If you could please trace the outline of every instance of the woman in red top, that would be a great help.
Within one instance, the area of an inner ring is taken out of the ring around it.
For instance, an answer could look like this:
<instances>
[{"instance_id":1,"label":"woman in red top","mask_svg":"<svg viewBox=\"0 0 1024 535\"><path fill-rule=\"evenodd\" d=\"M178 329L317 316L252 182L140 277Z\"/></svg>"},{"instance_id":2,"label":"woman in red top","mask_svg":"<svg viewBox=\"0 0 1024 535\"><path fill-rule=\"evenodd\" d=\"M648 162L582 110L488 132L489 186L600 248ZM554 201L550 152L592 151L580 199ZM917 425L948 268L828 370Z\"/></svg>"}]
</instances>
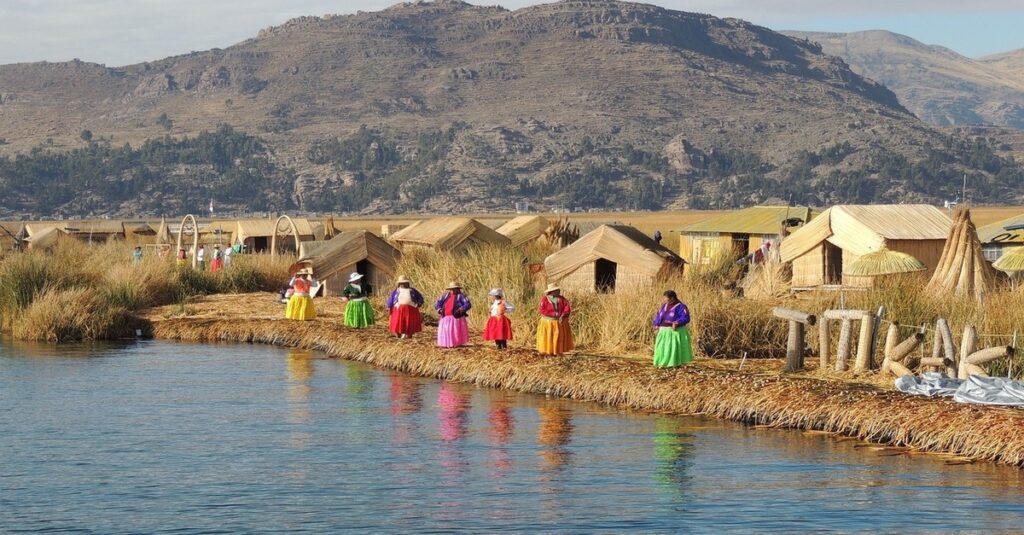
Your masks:
<instances>
[{"instance_id":1,"label":"woman in red top","mask_svg":"<svg viewBox=\"0 0 1024 535\"><path fill-rule=\"evenodd\" d=\"M560 293L560 289L557 285L549 284L545 296L541 299L538 309L541 316L537 333L537 351L543 354L560 355L575 348L569 320L571 313L571 305Z\"/></svg>"}]
</instances>

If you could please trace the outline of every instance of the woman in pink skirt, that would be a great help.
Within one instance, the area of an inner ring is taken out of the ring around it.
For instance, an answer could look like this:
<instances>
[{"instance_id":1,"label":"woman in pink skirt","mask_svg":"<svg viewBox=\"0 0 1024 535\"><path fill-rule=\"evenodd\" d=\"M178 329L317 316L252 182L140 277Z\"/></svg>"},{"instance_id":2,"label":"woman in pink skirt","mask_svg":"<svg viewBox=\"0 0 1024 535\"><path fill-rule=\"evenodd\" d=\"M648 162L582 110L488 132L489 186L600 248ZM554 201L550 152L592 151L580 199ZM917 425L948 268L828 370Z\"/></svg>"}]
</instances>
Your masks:
<instances>
[{"instance_id":1,"label":"woman in pink skirt","mask_svg":"<svg viewBox=\"0 0 1024 535\"><path fill-rule=\"evenodd\" d=\"M451 348L465 345L469 342L468 322L466 317L471 307L471 303L462 291L461 286L458 282L451 282L447 288L445 294L440 297L435 305L435 309L438 313L440 318L438 327L437 346L444 348Z\"/></svg>"}]
</instances>

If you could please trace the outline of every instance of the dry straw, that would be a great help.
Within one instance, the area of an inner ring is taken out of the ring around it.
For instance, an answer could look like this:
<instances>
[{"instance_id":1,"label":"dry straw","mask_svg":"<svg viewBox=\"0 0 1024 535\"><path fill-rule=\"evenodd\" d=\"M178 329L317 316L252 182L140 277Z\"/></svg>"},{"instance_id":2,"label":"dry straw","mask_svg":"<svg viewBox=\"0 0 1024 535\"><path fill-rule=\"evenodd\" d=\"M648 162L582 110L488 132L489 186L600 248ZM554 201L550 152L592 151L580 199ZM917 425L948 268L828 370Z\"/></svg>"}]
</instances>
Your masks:
<instances>
[{"instance_id":1,"label":"dry straw","mask_svg":"<svg viewBox=\"0 0 1024 535\"><path fill-rule=\"evenodd\" d=\"M882 247L880 250L863 255L852 262L844 269L844 274L852 276L866 276L871 277L876 276L918 272L927 269L922 262L909 254Z\"/></svg>"}]
</instances>

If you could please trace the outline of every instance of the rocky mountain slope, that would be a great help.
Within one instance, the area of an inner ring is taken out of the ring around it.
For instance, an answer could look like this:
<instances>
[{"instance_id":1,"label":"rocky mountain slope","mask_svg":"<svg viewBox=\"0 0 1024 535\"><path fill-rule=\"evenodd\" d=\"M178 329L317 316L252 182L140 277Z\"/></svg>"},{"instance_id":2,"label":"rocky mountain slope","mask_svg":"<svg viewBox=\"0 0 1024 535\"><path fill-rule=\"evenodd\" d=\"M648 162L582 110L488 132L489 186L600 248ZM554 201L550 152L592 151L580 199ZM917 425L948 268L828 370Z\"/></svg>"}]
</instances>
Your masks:
<instances>
[{"instance_id":1,"label":"rocky mountain slope","mask_svg":"<svg viewBox=\"0 0 1024 535\"><path fill-rule=\"evenodd\" d=\"M843 58L858 73L882 83L894 91L904 105L925 121L938 125L984 124L1024 128L1024 50L977 59L968 58L946 48L922 43L906 36L885 31L845 33L783 32L794 37L808 39L821 45L826 53Z\"/></svg>"},{"instance_id":2,"label":"rocky mountain slope","mask_svg":"<svg viewBox=\"0 0 1024 535\"><path fill-rule=\"evenodd\" d=\"M82 62L0 65L0 156L0 185L57 189L46 203L26 194L0 201L0 211L40 214L159 212L168 206L183 210L209 197L241 209L253 208L252 195L238 190L248 175L270 190L261 208L381 212L410 210L463 211L507 208L518 199L546 208L732 206L779 198L808 202L937 200L952 195L963 171L974 173L989 199L1015 195L1018 171L977 141L940 132L912 116L886 87L856 74L842 60L822 53L819 46L741 21L610 0L568 1L512 10L441 0L397 5L379 12L295 19L234 46L117 68ZM217 149L224 143L210 137L185 157L168 157L177 145L143 148L145 140L213 132L225 123L234 153ZM147 172L111 171L110 162L128 159ZM10 156L34 150L36 160L18 162ZM253 140L238 141L240 131Z\"/></svg>"}]
</instances>

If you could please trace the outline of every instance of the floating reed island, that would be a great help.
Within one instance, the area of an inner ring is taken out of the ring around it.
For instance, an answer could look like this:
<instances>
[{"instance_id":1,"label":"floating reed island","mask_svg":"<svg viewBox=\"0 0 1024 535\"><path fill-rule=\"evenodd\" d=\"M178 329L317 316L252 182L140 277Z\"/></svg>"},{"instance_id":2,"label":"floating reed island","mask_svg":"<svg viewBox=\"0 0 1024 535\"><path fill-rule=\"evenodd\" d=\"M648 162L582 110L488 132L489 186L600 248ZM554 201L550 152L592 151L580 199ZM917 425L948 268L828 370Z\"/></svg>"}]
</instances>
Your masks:
<instances>
[{"instance_id":1,"label":"floating reed island","mask_svg":"<svg viewBox=\"0 0 1024 535\"><path fill-rule=\"evenodd\" d=\"M543 356L525 348L498 352L481 344L452 350L437 349L433 343L434 330L428 327L417 339L397 340L381 325L360 331L342 327L339 304L325 302L317 321L293 322L280 319L280 308L265 294L212 296L193 303L187 317L173 306L151 309L145 315L156 338L208 343L213 342L258 343L320 351L329 355L414 375L504 389L604 403L626 408L686 415L705 415L758 425L842 435L896 448L887 452L950 454L956 463L974 459L1024 466L1024 411L960 404L947 400L913 397L870 384L779 373L754 364L753 371L737 371L717 360L707 360L689 367L665 370L653 369L646 356L629 358L577 353L559 357Z\"/></svg>"}]
</instances>

